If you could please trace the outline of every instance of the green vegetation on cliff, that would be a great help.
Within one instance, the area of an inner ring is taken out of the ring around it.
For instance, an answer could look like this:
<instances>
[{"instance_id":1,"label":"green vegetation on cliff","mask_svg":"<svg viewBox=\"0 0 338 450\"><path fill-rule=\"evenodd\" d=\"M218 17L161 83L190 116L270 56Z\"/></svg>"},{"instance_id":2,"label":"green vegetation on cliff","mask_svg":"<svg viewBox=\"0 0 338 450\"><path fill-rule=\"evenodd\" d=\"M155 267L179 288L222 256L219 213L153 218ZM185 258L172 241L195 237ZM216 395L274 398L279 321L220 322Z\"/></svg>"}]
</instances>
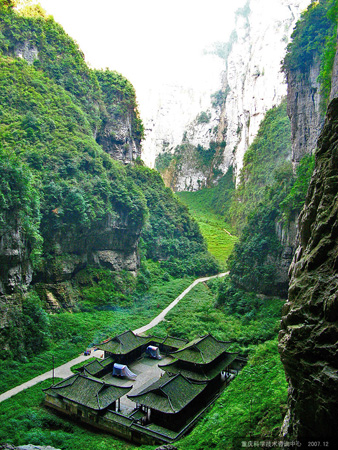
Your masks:
<instances>
[{"instance_id":1,"label":"green vegetation on cliff","mask_svg":"<svg viewBox=\"0 0 338 450\"><path fill-rule=\"evenodd\" d=\"M29 249L31 261L35 265L39 262L42 249L42 238L40 232L40 222L41 218L40 209L40 196L33 176L27 165L23 162L15 155L4 150L0 143L0 232L1 236L16 227L15 218L17 218L25 235L29 242ZM3 259L1 264L6 264Z\"/></svg>"},{"instance_id":2,"label":"green vegetation on cliff","mask_svg":"<svg viewBox=\"0 0 338 450\"><path fill-rule=\"evenodd\" d=\"M30 55L30 59L36 69L42 71L48 78L53 79L56 84L62 87L72 95L72 99L86 114L92 130L95 130L100 123L100 109L103 105L99 85L94 73L85 63L84 56L73 39L68 36L60 25L56 23L51 16L45 16L43 10L33 7L24 10L19 14L10 6L5 8L2 1L0 7L0 21L1 25L0 46L0 51L4 54L11 56L16 56L16 54ZM4 4L14 4L8 1Z\"/></svg>"},{"instance_id":3,"label":"green vegetation on cliff","mask_svg":"<svg viewBox=\"0 0 338 450\"><path fill-rule=\"evenodd\" d=\"M132 136L137 142L139 145L144 136L144 128L137 109L136 106L137 105L135 91L131 83L119 73L110 71L107 68L105 71L96 69L95 74L101 88L105 105L109 116L105 115L103 118L103 130L106 121L111 117L113 117L115 127L118 127L119 118L129 113L131 120L131 128Z\"/></svg>"},{"instance_id":4,"label":"green vegetation on cliff","mask_svg":"<svg viewBox=\"0 0 338 450\"><path fill-rule=\"evenodd\" d=\"M338 15L338 5L337 0L322 0L311 2L307 10L302 13L301 18L297 23L294 31L292 35L292 42L288 45L286 55L283 62L283 68L284 72L293 71L297 71L301 74L307 74L314 62L320 61L320 70L319 81L321 85L322 105L323 112L325 113L329 97L331 86L331 80L334 58L336 50Z\"/></svg>"},{"instance_id":5,"label":"green vegetation on cliff","mask_svg":"<svg viewBox=\"0 0 338 450\"><path fill-rule=\"evenodd\" d=\"M136 165L127 172L146 197L147 205L151 213L148 221L142 232L143 246L145 257L160 262L161 267L168 271L173 276L195 275L200 276L206 274L216 274L219 268L216 260L209 254L196 220L192 219L186 206L177 200L170 188L165 188L161 177L158 172L149 169L141 165Z\"/></svg>"},{"instance_id":6,"label":"green vegetation on cliff","mask_svg":"<svg viewBox=\"0 0 338 450\"><path fill-rule=\"evenodd\" d=\"M286 105L286 99L279 106L268 111L260 126L258 133L253 142L245 153L243 161L243 166L240 172L239 181L237 188L230 204L229 213L232 223L238 231L243 230L244 225L250 215L255 209L259 203L266 201L268 187L273 185L276 181L275 178L278 171L283 172L277 181L281 183L283 179L292 179L292 171L291 162L286 162L291 160L291 131L290 122L287 116Z\"/></svg>"},{"instance_id":7,"label":"green vegetation on cliff","mask_svg":"<svg viewBox=\"0 0 338 450\"><path fill-rule=\"evenodd\" d=\"M54 346L55 335L62 322L46 323L42 311L31 311L30 306L35 300L37 308L49 308L53 310L92 311L131 307L155 282L154 269L165 282L172 282L172 278L218 272L218 263L208 253L197 223L192 219L187 210L164 185L158 173L143 166L139 160L128 166L116 161L101 143L107 137L114 141L124 122L129 131L128 142L133 139L137 146L143 135L143 127L138 115L134 88L122 75L108 70L94 71L88 68L77 45L51 17L46 17L40 8L29 8L18 13L12 7L14 3L0 1L0 74L0 232L6 243L6 253L1 253L0 282L0 308L7 313L0 334L0 344L4 348L1 358L27 361L33 358L29 329L41 326L46 339L35 338L34 354ZM81 329L81 313L75 315L74 330ZM16 279L10 279L11 264L15 263ZM86 336L81 336L81 345L87 345ZM138 276L134 276L141 259L141 267ZM71 356L79 349L71 345ZM13 330L14 340L8 339ZM30 323L29 310L34 318Z\"/></svg>"},{"instance_id":8,"label":"green vegetation on cliff","mask_svg":"<svg viewBox=\"0 0 338 450\"><path fill-rule=\"evenodd\" d=\"M40 201L41 221L40 233L44 239L45 254L54 252L52 246L54 234L72 230L78 234L83 230L94 229L109 214L117 219L122 213L127 219L130 227L139 228L144 224L148 211L144 195L126 174L125 168L108 156L94 140L86 116L65 91L24 61L1 56L0 65L1 76L0 86L2 101L1 112L0 140L4 149L11 158L18 158L27 165L27 176L31 175L38 199ZM8 202L15 195L13 190L5 192ZM27 223L31 214L26 216Z\"/></svg>"},{"instance_id":9,"label":"green vegetation on cliff","mask_svg":"<svg viewBox=\"0 0 338 450\"><path fill-rule=\"evenodd\" d=\"M336 24L331 20L337 12L337 7L336 0L323 0L312 2L302 14L291 36L292 41L287 48L287 53L283 62L283 68L285 71L294 70L299 70L304 73L308 71L316 58L320 58L324 48L327 37L333 34L335 29Z\"/></svg>"}]
</instances>

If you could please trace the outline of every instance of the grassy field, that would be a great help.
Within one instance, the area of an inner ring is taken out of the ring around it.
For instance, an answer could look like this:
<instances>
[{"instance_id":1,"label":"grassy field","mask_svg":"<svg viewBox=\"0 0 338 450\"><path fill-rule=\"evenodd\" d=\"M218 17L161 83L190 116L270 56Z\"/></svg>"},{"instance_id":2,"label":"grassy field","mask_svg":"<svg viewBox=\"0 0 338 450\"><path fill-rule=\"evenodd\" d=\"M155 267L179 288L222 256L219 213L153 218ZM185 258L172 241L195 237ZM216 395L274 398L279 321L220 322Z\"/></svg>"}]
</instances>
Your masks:
<instances>
[{"instance_id":1,"label":"grassy field","mask_svg":"<svg viewBox=\"0 0 338 450\"><path fill-rule=\"evenodd\" d=\"M182 279L172 279L168 281L161 280L156 283L144 294L135 299L134 305L129 308L123 308L100 311L82 312L76 313L64 312L49 316L52 325L53 341L51 348L37 356L32 356L29 362L23 362L10 360L0 361L0 394L40 374L52 369L53 356L55 361L55 367L63 364L77 356L88 346L92 344L97 344L106 338L120 333L128 329L135 329L148 323L163 309L169 304L185 289L192 283L192 277Z\"/></svg>"},{"instance_id":2,"label":"grassy field","mask_svg":"<svg viewBox=\"0 0 338 450\"><path fill-rule=\"evenodd\" d=\"M204 190L193 192L180 192L176 194L181 201L188 206L190 212L199 224L202 233L207 243L209 252L219 261L223 268L226 268L226 261L232 250L237 237L233 235L230 225L225 222L224 218L214 213L210 206L211 197L212 193L212 189L204 189Z\"/></svg>"},{"instance_id":3,"label":"grassy field","mask_svg":"<svg viewBox=\"0 0 338 450\"><path fill-rule=\"evenodd\" d=\"M147 333L162 336L170 335L180 337L185 337L191 340L203 335L210 333L218 339L233 342L230 351L239 352L243 355L247 355L255 349L257 345L276 337L279 329L279 322L283 300L268 297L256 312L249 318L242 314L227 314L223 307L215 307L218 285L222 280L216 279L199 284L192 289L177 306L168 313L164 321L163 321Z\"/></svg>"}]
</instances>

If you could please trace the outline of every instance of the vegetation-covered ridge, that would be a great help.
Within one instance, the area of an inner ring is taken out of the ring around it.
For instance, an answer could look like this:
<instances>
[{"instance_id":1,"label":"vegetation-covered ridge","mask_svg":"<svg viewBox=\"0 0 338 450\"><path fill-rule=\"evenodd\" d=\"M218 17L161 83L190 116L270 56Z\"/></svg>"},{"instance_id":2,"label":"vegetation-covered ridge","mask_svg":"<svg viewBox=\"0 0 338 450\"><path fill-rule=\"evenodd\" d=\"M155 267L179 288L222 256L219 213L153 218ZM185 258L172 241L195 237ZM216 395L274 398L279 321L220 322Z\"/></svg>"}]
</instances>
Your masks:
<instances>
[{"instance_id":1,"label":"vegetation-covered ridge","mask_svg":"<svg viewBox=\"0 0 338 450\"><path fill-rule=\"evenodd\" d=\"M75 43L51 17L46 17L39 7L29 7L17 13L10 1L0 1L0 93L2 102L0 108L0 234L3 238L0 253L0 307L3 317L1 322L0 341L3 348L2 358L31 359L33 355L51 347L54 338L45 308L59 313L62 309L89 311L106 308L125 308L131 306L140 293L144 294L154 281L147 259L160 260L158 271L168 282L174 276L214 274L218 271L218 264L208 253L197 223L192 219L187 210L164 185L158 173L145 167L138 157L131 166L115 160L109 144L125 146L140 142L143 131L136 109L135 93L131 84L117 72L91 70L86 65L82 54ZM124 143L120 140L126 129L127 135Z\"/></svg>"},{"instance_id":2,"label":"vegetation-covered ridge","mask_svg":"<svg viewBox=\"0 0 338 450\"><path fill-rule=\"evenodd\" d=\"M295 175L291 163L291 131L286 109L285 99L279 106L268 111L260 126L257 136L245 154L237 188L235 186L231 168L219 181L215 187L191 193L178 194L192 205L191 211L196 218L205 216L204 221L208 223L208 211L217 212L219 217L223 217L223 223L229 223L239 237L227 262L232 284L248 290L269 295L286 295L288 285L287 266L291 261L295 235L295 220L304 203L307 187L313 170L314 158L310 156L305 156L298 167ZM231 295L231 286L227 292Z\"/></svg>"},{"instance_id":3,"label":"vegetation-covered ridge","mask_svg":"<svg viewBox=\"0 0 338 450\"><path fill-rule=\"evenodd\" d=\"M264 198L268 187L273 185L275 181L275 174L279 169L285 172L284 178L292 179L291 154L291 129L286 107L286 100L285 98L279 106L271 109L266 113L265 117L261 123L256 137L245 153L243 161L243 166L240 172L238 185L232 197L228 212L232 223L238 231L243 230L243 227L251 213Z\"/></svg>"},{"instance_id":4,"label":"vegetation-covered ridge","mask_svg":"<svg viewBox=\"0 0 338 450\"><path fill-rule=\"evenodd\" d=\"M338 8L338 4L337 0L321 0L311 2L306 11L302 13L301 18L297 23L294 31L291 37L293 41L288 45L286 55L283 62L283 69L285 73L292 71L297 71L303 75L307 74L314 62L320 62L320 70L319 81L321 85L322 107L323 112L325 113L331 88L331 81L334 58L336 51L337 40Z\"/></svg>"},{"instance_id":5,"label":"vegetation-covered ridge","mask_svg":"<svg viewBox=\"0 0 338 450\"><path fill-rule=\"evenodd\" d=\"M138 144L143 136L143 128L139 119L134 88L128 80L116 72L104 71L93 71L87 66L83 54L74 40L67 35L61 26L54 21L53 17L47 16L40 6L28 6L17 11L13 7L13 2L0 2L0 21L1 25L0 44L0 53L14 57L19 56L29 61L36 69L41 71L70 94L74 103L81 107L87 118L92 133L99 141L106 132L105 126L108 118L114 112L112 119L116 121L129 119L132 123L132 136Z\"/></svg>"},{"instance_id":6,"label":"vegetation-covered ridge","mask_svg":"<svg viewBox=\"0 0 338 450\"><path fill-rule=\"evenodd\" d=\"M288 268L293 254L295 242L295 221L304 203L307 189L313 169L313 157L305 156L300 163L294 175L291 162L290 127L286 112L286 106L284 101L280 106L269 111L262 122L258 133L253 143L245 154L243 166L240 176L240 183L233 198L229 212L236 225L242 230L239 240L235 245L234 250L228 261L232 282L250 290L268 295L279 295L283 297L287 296L288 282Z\"/></svg>"}]
</instances>

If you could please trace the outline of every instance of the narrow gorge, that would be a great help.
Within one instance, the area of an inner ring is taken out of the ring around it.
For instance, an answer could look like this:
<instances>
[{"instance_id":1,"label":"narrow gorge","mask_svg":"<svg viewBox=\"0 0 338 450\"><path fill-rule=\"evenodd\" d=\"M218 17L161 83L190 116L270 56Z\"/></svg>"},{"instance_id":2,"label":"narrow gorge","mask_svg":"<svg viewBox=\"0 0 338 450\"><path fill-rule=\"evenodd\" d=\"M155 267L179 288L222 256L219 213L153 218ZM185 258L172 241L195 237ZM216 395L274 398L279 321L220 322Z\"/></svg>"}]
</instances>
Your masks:
<instances>
[{"instance_id":1,"label":"narrow gorge","mask_svg":"<svg viewBox=\"0 0 338 450\"><path fill-rule=\"evenodd\" d=\"M0 0L0 395L48 371L51 377L0 402L0 449L125 450L237 450L244 447L269 448L317 448L334 448L338 439L336 423L338 314L337 301L337 164L338 99L337 0L241 0L237 6L214 0L203 6L190 1L181 5L128 0L124 3L105 0L94 6L86 0L79 6L64 0ZM155 364L147 351L153 346L158 373L131 396L146 402L126 410L112 391L131 385ZM66 407L53 409L53 397L79 379L88 387L72 394ZM74 360L82 360L63 381L55 376L55 368ZM132 378L116 376L115 365L133 364L135 357L138 367ZM120 73L118 48L126 61L133 81ZM101 63L87 57L89 33ZM87 400L100 383L94 406ZM165 320L152 320L166 311ZM222 37L210 43L211 36Z\"/></svg>"}]
</instances>

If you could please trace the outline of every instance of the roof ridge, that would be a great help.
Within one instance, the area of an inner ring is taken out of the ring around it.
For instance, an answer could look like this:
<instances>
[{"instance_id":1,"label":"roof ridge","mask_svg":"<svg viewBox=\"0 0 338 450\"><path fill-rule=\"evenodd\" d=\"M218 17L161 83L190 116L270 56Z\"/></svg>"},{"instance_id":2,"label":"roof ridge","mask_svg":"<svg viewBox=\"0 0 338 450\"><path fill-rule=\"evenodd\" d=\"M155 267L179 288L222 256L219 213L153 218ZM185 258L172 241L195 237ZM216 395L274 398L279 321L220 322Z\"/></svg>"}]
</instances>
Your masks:
<instances>
[{"instance_id":1,"label":"roof ridge","mask_svg":"<svg viewBox=\"0 0 338 450\"><path fill-rule=\"evenodd\" d=\"M69 377L65 379L60 381L56 384L44 389L42 389L43 391L47 390L51 388L56 389L60 389L65 387L72 386L80 374L80 372L79 372L75 374L74 374ZM69 383L63 384L61 387L60 384L66 382L64 381L71 380L71 382Z\"/></svg>"},{"instance_id":2,"label":"roof ridge","mask_svg":"<svg viewBox=\"0 0 338 450\"><path fill-rule=\"evenodd\" d=\"M89 374L90 376L91 374L86 368L86 366L84 366L84 368L83 372L85 372Z\"/></svg>"},{"instance_id":3,"label":"roof ridge","mask_svg":"<svg viewBox=\"0 0 338 450\"><path fill-rule=\"evenodd\" d=\"M180 373L177 374L172 377L169 377L169 378L165 383L160 386L160 388L161 388L165 386L170 382L180 375Z\"/></svg>"},{"instance_id":4,"label":"roof ridge","mask_svg":"<svg viewBox=\"0 0 338 450\"><path fill-rule=\"evenodd\" d=\"M196 338L191 341L187 342L183 347L171 353L178 353L180 352L196 346L196 344L200 342L206 338L206 337L211 336L210 333L209 334Z\"/></svg>"},{"instance_id":5,"label":"roof ridge","mask_svg":"<svg viewBox=\"0 0 338 450\"><path fill-rule=\"evenodd\" d=\"M84 378L88 379L92 381L100 383L101 384L106 382L101 380L101 379L94 376L87 371L89 375L84 375L83 373L79 373L80 376Z\"/></svg>"},{"instance_id":6,"label":"roof ridge","mask_svg":"<svg viewBox=\"0 0 338 450\"><path fill-rule=\"evenodd\" d=\"M99 410L101 410L101 406L99 398L99 394L101 390L101 388L96 394L96 398Z\"/></svg>"},{"instance_id":7,"label":"roof ridge","mask_svg":"<svg viewBox=\"0 0 338 450\"><path fill-rule=\"evenodd\" d=\"M198 348L196 344L195 344L192 346L197 348L196 349L200 352L201 356L202 359L205 364L206 362L206 361L204 357L203 351L199 348Z\"/></svg>"},{"instance_id":8,"label":"roof ridge","mask_svg":"<svg viewBox=\"0 0 338 450\"><path fill-rule=\"evenodd\" d=\"M164 364L158 364L158 367L163 368L168 366L172 366L173 365L179 361L179 359L174 359L174 360Z\"/></svg>"},{"instance_id":9,"label":"roof ridge","mask_svg":"<svg viewBox=\"0 0 338 450\"><path fill-rule=\"evenodd\" d=\"M176 411L174 408L170 398L168 394L167 393L163 391L162 387L160 387L159 390L166 396L170 406L173 412L175 413Z\"/></svg>"}]
</instances>

